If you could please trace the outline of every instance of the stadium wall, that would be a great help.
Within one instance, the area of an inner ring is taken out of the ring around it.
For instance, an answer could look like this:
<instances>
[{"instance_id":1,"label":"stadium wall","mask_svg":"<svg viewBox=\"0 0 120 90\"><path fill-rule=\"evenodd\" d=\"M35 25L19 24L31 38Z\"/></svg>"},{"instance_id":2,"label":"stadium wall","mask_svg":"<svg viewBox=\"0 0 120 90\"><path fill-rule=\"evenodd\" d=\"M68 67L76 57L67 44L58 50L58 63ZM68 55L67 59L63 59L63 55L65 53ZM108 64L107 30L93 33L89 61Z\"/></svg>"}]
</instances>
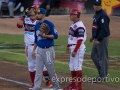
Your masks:
<instances>
[{"instance_id":1,"label":"stadium wall","mask_svg":"<svg viewBox=\"0 0 120 90\"><path fill-rule=\"evenodd\" d=\"M93 0L58 0L56 5L52 10L51 14L60 14L64 15L68 14L69 10L73 8L77 8L82 11L81 12L81 13L86 14L92 14L94 13L93 6ZM120 16L120 0L102 0L102 7L108 15L115 15ZM25 9L30 6L34 4L34 6L35 4L38 8L39 6L42 2L44 0L18 0L15 6L15 14L20 14L20 9L23 8Z\"/></svg>"}]
</instances>

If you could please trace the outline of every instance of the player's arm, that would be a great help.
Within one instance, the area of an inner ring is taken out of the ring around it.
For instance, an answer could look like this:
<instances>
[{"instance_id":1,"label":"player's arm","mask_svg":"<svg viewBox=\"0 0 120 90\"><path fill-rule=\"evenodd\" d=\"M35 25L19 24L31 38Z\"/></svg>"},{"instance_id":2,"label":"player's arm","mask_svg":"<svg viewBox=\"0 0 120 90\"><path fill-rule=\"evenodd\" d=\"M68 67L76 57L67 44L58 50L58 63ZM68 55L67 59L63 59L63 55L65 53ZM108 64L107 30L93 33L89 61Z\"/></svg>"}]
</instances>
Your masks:
<instances>
[{"instance_id":1,"label":"player's arm","mask_svg":"<svg viewBox=\"0 0 120 90\"><path fill-rule=\"evenodd\" d=\"M78 28L77 31L77 38L78 38L75 49L74 48L74 52L77 52L81 45L84 38L84 32L85 32L84 28Z\"/></svg>"},{"instance_id":2,"label":"player's arm","mask_svg":"<svg viewBox=\"0 0 120 90\"><path fill-rule=\"evenodd\" d=\"M22 28L24 24L24 18L23 17L21 18L20 19L17 23L17 26L18 28Z\"/></svg>"},{"instance_id":3,"label":"player's arm","mask_svg":"<svg viewBox=\"0 0 120 90\"><path fill-rule=\"evenodd\" d=\"M90 42L92 42L94 38L96 38L97 31L98 29L98 25L97 24L93 22L92 29L92 37L90 38ZM95 15L93 18L95 19Z\"/></svg>"},{"instance_id":4,"label":"player's arm","mask_svg":"<svg viewBox=\"0 0 120 90\"><path fill-rule=\"evenodd\" d=\"M35 29L35 33L34 37L35 37L33 50L32 53L32 58L35 59L36 57L35 50L36 52L37 44L37 37L36 33L38 25L39 24L36 24Z\"/></svg>"},{"instance_id":5,"label":"player's arm","mask_svg":"<svg viewBox=\"0 0 120 90\"><path fill-rule=\"evenodd\" d=\"M58 38L58 34L53 24L51 22L49 25L50 29L50 33L52 34L48 34L43 37L47 38L52 39L57 39Z\"/></svg>"},{"instance_id":6,"label":"player's arm","mask_svg":"<svg viewBox=\"0 0 120 90\"><path fill-rule=\"evenodd\" d=\"M32 58L35 59L36 57L36 53L35 53L37 46L35 43L34 46L32 53Z\"/></svg>"}]
</instances>

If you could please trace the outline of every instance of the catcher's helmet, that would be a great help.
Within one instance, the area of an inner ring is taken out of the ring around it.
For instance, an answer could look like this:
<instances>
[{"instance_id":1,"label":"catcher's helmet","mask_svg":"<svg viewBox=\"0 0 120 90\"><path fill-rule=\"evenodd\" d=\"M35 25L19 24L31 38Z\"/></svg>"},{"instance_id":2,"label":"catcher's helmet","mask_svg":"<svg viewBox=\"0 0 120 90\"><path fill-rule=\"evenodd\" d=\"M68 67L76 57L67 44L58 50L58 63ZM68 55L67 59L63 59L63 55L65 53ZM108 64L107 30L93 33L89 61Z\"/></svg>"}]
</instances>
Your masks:
<instances>
[{"instance_id":1,"label":"catcher's helmet","mask_svg":"<svg viewBox=\"0 0 120 90\"><path fill-rule=\"evenodd\" d=\"M71 9L69 13L69 15L75 15L80 16L81 13L80 12L78 9Z\"/></svg>"}]
</instances>

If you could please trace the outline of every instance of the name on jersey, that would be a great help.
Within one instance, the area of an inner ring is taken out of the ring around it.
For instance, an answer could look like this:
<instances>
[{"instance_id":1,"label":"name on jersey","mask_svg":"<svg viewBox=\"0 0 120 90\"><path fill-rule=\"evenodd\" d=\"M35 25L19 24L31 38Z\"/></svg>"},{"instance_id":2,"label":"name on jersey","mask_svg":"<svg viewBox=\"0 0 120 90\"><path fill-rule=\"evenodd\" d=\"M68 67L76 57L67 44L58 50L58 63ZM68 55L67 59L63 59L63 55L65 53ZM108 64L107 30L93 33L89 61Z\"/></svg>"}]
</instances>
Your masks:
<instances>
[{"instance_id":1,"label":"name on jersey","mask_svg":"<svg viewBox=\"0 0 120 90\"><path fill-rule=\"evenodd\" d=\"M23 34L30 35L34 35L34 33L32 32L26 32Z\"/></svg>"},{"instance_id":2,"label":"name on jersey","mask_svg":"<svg viewBox=\"0 0 120 90\"><path fill-rule=\"evenodd\" d=\"M35 28L35 26L33 26L25 25L25 29L28 30L34 30Z\"/></svg>"}]
</instances>

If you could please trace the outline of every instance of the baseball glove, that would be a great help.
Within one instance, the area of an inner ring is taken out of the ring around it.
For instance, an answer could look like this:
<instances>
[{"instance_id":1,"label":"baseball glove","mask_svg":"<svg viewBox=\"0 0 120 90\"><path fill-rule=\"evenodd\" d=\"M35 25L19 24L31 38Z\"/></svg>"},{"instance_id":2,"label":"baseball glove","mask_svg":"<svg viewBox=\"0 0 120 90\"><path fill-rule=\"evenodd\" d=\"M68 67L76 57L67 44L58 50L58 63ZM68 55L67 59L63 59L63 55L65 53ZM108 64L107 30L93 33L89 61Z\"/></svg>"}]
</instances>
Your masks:
<instances>
[{"instance_id":1,"label":"baseball glove","mask_svg":"<svg viewBox=\"0 0 120 90\"><path fill-rule=\"evenodd\" d=\"M50 26L49 28L48 24L44 23L42 23L40 27L40 32L41 34L45 33L47 35L49 32L50 30Z\"/></svg>"}]
</instances>

